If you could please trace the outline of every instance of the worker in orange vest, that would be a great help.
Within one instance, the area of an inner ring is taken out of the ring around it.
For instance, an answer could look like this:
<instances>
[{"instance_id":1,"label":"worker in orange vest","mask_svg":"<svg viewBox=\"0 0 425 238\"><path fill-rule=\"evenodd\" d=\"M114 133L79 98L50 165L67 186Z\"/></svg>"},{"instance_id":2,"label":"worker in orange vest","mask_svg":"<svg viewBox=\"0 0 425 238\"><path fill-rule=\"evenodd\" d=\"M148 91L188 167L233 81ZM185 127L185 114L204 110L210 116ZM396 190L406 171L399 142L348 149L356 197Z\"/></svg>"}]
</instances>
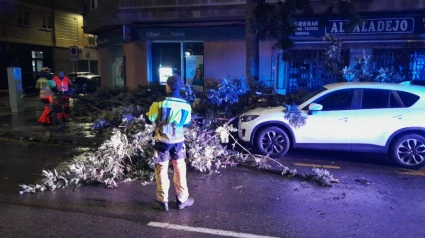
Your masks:
<instances>
[{"instance_id":1,"label":"worker in orange vest","mask_svg":"<svg viewBox=\"0 0 425 238\"><path fill-rule=\"evenodd\" d=\"M50 125L51 123L51 114L53 101L52 97L53 95L52 88L56 87L53 81L50 77L49 72L50 74L50 69L46 67L44 67L40 69L39 76L36 83L36 88L40 90L40 99L44 105L44 111L40 117L38 122L44 125Z\"/></svg>"},{"instance_id":2,"label":"worker in orange vest","mask_svg":"<svg viewBox=\"0 0 425 238\"><path fill-rule=\"evenodd\" d=\"M55 82L56 86L56 92L58 100L55 104L55 110L57 113L57 117L59 120L63 120L64 122L68 122L69 120L70 107L69 102L69 97L70 99L69 92L69 87L72 87L72 83L70 79L66 76L63 70L59 70L59 74L58 75L54 77L53 81Z\"/></svg>"}]
</instances>

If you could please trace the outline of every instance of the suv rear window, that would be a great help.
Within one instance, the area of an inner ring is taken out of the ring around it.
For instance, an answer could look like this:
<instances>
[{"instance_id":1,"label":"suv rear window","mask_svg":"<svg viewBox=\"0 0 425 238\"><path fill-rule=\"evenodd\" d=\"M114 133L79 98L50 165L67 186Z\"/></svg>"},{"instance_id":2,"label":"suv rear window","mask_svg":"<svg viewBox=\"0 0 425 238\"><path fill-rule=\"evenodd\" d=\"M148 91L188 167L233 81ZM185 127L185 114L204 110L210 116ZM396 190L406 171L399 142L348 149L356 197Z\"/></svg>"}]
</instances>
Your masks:
<instances>
[{"instance_id":1,"label":"suv rear window","mask_svg":"<svg viewBox=\"0 0 425 238\"><path fill-rule=\"evenodd\" d=\"M361 109L378 109L393 108L397 108L401 107L394 96L392 92L393 91L381 89L363 89L363 95Z\"/></svg>"},{"instance_id":2,"label":"suv rear window","mask_svg":"<svg viewBox=\"0 0 425 238\"><path fill-rule=\"evenodd\" d=\"M405 107L411 107L413 105L418 101L420 97L417 95L410 93L402 91L397 91L397 93L400 97Z\"/></svg>"}]
</instances>

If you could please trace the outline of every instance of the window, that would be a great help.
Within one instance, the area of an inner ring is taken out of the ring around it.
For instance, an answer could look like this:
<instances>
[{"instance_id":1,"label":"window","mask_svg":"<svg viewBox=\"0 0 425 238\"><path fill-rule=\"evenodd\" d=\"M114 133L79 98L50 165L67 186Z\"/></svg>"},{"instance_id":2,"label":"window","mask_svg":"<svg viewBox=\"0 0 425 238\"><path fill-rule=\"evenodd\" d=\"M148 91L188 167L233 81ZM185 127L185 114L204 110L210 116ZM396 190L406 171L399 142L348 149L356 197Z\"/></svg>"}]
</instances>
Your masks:
<instances>
[{"instance_id":1,"label":"window","mask_svg":"<svg viewBox=\"0 0 425 238\"><path fill-rule=\"evenodd\" d=\"M401 107L397 101L394 95L391 90L373 89L363 89L363 93L361 109L372 109L393 108L397 108Z\"/></svg>"},{"instance_id":2,"label":"window","mask_svg":"<svg viewBox=\"0 0 425 238\"><path fill-rule=\"evenodd\" d=\"M28 26L29 24L29 19L28 21L29 15L29 13L25 11L26 12L22 12L19 16L17 20L17 24L20 26Z\"/></svg>"},{"instance_id":3,"label":"window","mask_svg":"<svg viewBox=\"0 0 425 238\"><path fill-rule=\"evenodd\" d=\"M310 92L302 96L298 99L297 100L297 104L299 105L321 93L327 90L325 87L322 87L318 89Z\"/></svg>"},{"instance_id":4,"label":"window","mask_svg":"<svg viewBox=\"0 0 425 238\"><path fill-rule=\"evenodd\" d=\"M151 50L152 62L151 66L152 78L154 82L160 82L164 83L168 77L174 74L181 75L182 64L181 49L181 43L174 42L160 43L155 42L151 44Z\"/></svg>"},{"instance_id":5,"label":"window","mask_svg":"<svg viewBox=\"0 0 425 238\"><path fill-rule=\"evenodd\" d=\"M98 0L90 0L90 9L93 10L97 8L98 6Z\"/></svg>"},{"instance_id":6,"label":"window","mask_svg":"<svg viewBox=\"0 0 425 238\"><path fill-rule=\"evenodd\" d=\"M344 89L346 90L341 90L330 93L324 96L315 102L316 103L321 104L323 107L322 111L331 111L344 110L348 110L352 108L352 106L354 91L353 89Z\"/></svg>"},{"instance_id":7,"label":"window","mask_svg":"<svg viewBox=\"0 0 425 238\"><path fill-rule=\"evenodd\" d=\"M417 95L410 93L402 91L397 91L397 93L400 97L405 107L410 107L414 105L419 99L420 97Z\"/></svg>"},{"instance_id":8,"label":"window","mask_svg":"<svg viewBox=\"0 0 425 238\"><path fill-rule=\"evenodd\" d=\"M52 28L52 24L51 17L50 15L45 15L43 16L42 17L42 29L49 30L53 29Z\"/></svg>"},{"instance_id":9,"label":"window","mask_svg":"<svg viewBox=\"0 0 425 238\"><path fill-rule=\"evenodd\" d=\"M204 87L207 86L204 81L204 42L186 42L181 44L183 45L181 54L184 54L184 59L183 63L184 69L184 75L182 75L182 80L191 85L192 85L194 90L202 92L205 90Z\"/></svg>"},{"instance_id":10,"label":"window","mask_svg":"<svg viewBox=\"0 0 425 238\"><path fill-rule=\"evenodd\" d=\"M33 72L39 72L40 70L43 66L43 60L44 56L43 52L39 51L32 51L32 62Z\"/></svg>"},{"instance_id":11,"label":"window","mask_svg":"<svg viewBox=\"0 0 425 238\"><path fill-rule=\"evenodd\" d=\"M86 34L86 36L88 40L89 47L93 47L93 48L97 47L96 44L96 36L88 34Z\"/></svg>"}]
</instances>

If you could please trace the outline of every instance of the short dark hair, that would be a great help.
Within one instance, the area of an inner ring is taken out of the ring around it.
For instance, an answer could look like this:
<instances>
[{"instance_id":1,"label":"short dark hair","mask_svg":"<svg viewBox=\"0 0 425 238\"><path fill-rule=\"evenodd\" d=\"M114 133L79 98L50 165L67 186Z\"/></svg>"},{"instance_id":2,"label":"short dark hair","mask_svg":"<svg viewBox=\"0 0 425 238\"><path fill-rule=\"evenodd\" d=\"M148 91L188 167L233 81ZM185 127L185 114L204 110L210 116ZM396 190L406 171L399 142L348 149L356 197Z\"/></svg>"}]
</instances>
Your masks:
<instances>
[{"instance_id":1,"label":"short dark hair","mask_svg":"<svg viewBox=\"0 0 425 238\"><path fill-rule=\"evenodd\" d=\"M172 91L180 91L183 86L183 83L181 79L178 75L172 75L174 76L170 76L167 80L167 83L171 90Z\"/></svg>"}]
</instances>

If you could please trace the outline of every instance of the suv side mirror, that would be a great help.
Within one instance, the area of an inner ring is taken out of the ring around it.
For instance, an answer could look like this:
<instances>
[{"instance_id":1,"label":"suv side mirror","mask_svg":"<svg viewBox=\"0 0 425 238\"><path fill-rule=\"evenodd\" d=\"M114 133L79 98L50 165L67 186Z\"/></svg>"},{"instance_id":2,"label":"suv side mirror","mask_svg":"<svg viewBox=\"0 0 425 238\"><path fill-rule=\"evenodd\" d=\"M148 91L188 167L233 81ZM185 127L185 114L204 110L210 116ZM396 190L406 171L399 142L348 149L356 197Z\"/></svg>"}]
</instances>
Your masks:
<instances>
[{"instance_id":1,"label":"suv side mirror","mask_svg":"<svg viewBox=\"0 0 425 238\"><path fill-rule=\"evenodd\" d=\"M323 109L323 105L315 103L311 103L309 106L309 111L321 111Z\"/></svg>"}]
</instances>

